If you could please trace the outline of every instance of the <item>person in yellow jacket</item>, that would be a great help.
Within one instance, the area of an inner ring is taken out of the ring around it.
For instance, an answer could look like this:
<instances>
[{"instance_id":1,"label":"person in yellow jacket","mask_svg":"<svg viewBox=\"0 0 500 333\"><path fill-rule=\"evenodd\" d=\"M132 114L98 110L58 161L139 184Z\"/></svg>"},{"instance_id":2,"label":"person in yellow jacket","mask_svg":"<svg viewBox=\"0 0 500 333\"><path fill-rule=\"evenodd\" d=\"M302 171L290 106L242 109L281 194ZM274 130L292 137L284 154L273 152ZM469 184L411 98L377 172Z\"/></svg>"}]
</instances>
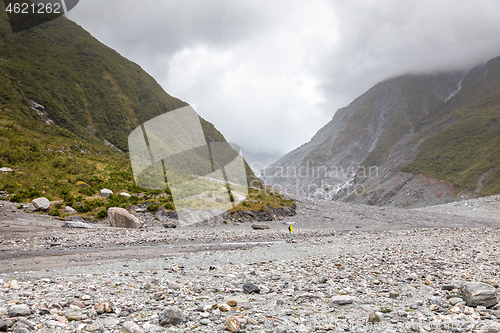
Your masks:
<instances>
[{"instance_id":1,"label":"person in yellow jacket","mask_svg":"<svg viewBox=\"0 0 500 333\"><path fill-rule=\"evenodd\" d=\"M289 234L289 241L292 242L293 242L292 235L293 229L292 225L290 225L288 226Z\"/></svg>"}]
</instances>

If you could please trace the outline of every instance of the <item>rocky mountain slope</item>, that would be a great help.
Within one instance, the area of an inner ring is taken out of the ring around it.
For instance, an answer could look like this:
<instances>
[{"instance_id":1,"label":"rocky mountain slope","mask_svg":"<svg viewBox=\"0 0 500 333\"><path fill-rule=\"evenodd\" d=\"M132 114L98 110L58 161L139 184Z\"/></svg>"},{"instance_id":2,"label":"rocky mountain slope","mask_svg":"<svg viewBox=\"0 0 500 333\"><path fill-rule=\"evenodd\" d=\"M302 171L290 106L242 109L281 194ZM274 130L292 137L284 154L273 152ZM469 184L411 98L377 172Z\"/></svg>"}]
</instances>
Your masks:
<instances>
[{"instance_id":1,"label":"rocky mountain slope","mask_svg":"<svg viewBox=\"0 0 500 333\"><path fill-rule=\"evenodd\" d=\"M391 79L376 85L345 108L338 110L332 120L315 135L311 141L291 152L265 170L264 178L267 183L281 190L306 196L378 205L388 205L404 207L416 207L453 201L458 196L488 195L500 193L500 170L498 166L500 141L500 101L499 97L500 89L499 75L500 57L468 72L443 73L431 75L407 75Z\"/></svg>"}]
</instances>

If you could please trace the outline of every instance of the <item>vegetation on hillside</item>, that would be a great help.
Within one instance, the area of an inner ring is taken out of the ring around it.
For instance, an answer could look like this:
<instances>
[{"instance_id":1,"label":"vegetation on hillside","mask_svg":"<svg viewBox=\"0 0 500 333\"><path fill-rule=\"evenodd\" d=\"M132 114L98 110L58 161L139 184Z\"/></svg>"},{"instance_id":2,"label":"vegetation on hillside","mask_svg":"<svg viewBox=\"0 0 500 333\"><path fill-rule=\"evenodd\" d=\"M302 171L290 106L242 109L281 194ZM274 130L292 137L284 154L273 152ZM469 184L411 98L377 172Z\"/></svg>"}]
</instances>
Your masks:
<instances>
[{"instance_id":1,"label":"vegetation on hillside","mask_svg":"<svg viewBox=\"0 0 500 333\"><path fill-rule=\"evenodd\" d=\"M500 92L496 92L454 113L434 127L440 127L453 117L460 117L455 122L444 130L424 141L421 145L421 150L413 162L401 169L406 172L417 173L422 173L428 177L443 180L460 190L466 190L483 195L500 194Z\"/></svg>"},{"instance_id":2,"label":"vegetation on hillside","mask_svg":"<svg viewBox=\"0 0 500 333\"><path fill-rule=\"evenodd\" d=\"M477 67L470 71L462 84L463 88L458 94L436 111L441 119L430 124L420 137L415 138L414 142L423 141L420 147L420 151L413 162L401 168L404 172L421 173L430 178L441 179L451 184L458 190L466 190L481 195L489 195L500 194L500 56L489 61L485 65Z\"/></svg>"},{"instance_id":3,"label":"vegetation on hillside","mask_svg":"<svg viewBox=\"0 0 500 333\"><path fill-rule=\"evenodd\" d=\"M79 212L100 218L105 217L105 209L111 205L126 206L151 201L151 211L161 208L175 209L169 190L146 190L137 186L134 181L127 151L128 147L127 138L131 131L146 121L166 112L185 106L185 102L170 96L146 73L138 66L96 40L76 24L62 17L41 26L15 34L11 32L4 9L0 12L0 167L11 167L15 172L0 175L0 191L8 192L12 201L26 202L43 194L52 200L60 201L53 210L54 215L63 213L62 206L71 206ZM251 190L250 199L234 209L263 209L268 206L291 205L290 201L269 193L246 164L248 180L260 190ZM224 137L213 125L201 119L203 131L208 142L225 142ZM95 196L101 188L108 188L117 193L123 191L133 195L129 198L116 195L106 199ZM43 115L32 107L33 100L44 106ZM110 142L120 150L104 146L104 140Z\"/></svg>"}]
</instances>

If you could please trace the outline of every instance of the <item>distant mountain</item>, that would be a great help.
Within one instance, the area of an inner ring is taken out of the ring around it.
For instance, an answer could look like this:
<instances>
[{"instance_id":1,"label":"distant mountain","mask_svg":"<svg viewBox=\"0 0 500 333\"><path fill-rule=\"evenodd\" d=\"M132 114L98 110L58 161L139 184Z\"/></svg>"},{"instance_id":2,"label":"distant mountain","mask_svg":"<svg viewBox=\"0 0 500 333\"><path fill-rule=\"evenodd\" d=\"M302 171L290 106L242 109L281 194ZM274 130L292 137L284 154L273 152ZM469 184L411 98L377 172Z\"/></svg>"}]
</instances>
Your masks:
<instances>
[{"instance_id":1,"label":"distant mountain","mask_svg":"<svg viewBox=\"0 0 500 333\"><path fill-rule=\"evenodd\" d=\"M415 207L452 201L458 196L492 195L500 193L500 66L500 58L496 58L484 65L465 72L442 73L433 75L407 75L391 79L376 85L346 107L338 110L332 120L317 133L309 142L289 153L264 171L265 182L279 189L298 194L351 202L408 207Z\"/></svg>"}]
</instances>

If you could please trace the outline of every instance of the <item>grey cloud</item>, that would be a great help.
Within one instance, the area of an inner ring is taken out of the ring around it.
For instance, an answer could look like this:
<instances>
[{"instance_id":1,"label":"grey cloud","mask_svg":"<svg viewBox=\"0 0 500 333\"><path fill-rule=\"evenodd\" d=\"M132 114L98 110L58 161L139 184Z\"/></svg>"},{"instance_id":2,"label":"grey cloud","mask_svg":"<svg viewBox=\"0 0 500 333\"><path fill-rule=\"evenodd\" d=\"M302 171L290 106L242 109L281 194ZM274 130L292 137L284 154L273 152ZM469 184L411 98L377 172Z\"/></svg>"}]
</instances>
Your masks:
<instances>
[{"instance_id":1,"label":"grey cloud","mask_svg":"<svg viewBox=\"0 0 500 333\"><path fill-rule=\"evenodd\" d=\"M103 42L142 66L171 94L187 101L224 133L228 139L237 143L255 156L283 154L306 141L331 118L337 109L344 106L378 82L391 77L409 72L466 69L500 54L500 3L496 0L460 1L448 0L425 0L333 1L325 0L301 1L199 0L177 1L83 0L67 15Z\"/></svg>"}]
</instances>

